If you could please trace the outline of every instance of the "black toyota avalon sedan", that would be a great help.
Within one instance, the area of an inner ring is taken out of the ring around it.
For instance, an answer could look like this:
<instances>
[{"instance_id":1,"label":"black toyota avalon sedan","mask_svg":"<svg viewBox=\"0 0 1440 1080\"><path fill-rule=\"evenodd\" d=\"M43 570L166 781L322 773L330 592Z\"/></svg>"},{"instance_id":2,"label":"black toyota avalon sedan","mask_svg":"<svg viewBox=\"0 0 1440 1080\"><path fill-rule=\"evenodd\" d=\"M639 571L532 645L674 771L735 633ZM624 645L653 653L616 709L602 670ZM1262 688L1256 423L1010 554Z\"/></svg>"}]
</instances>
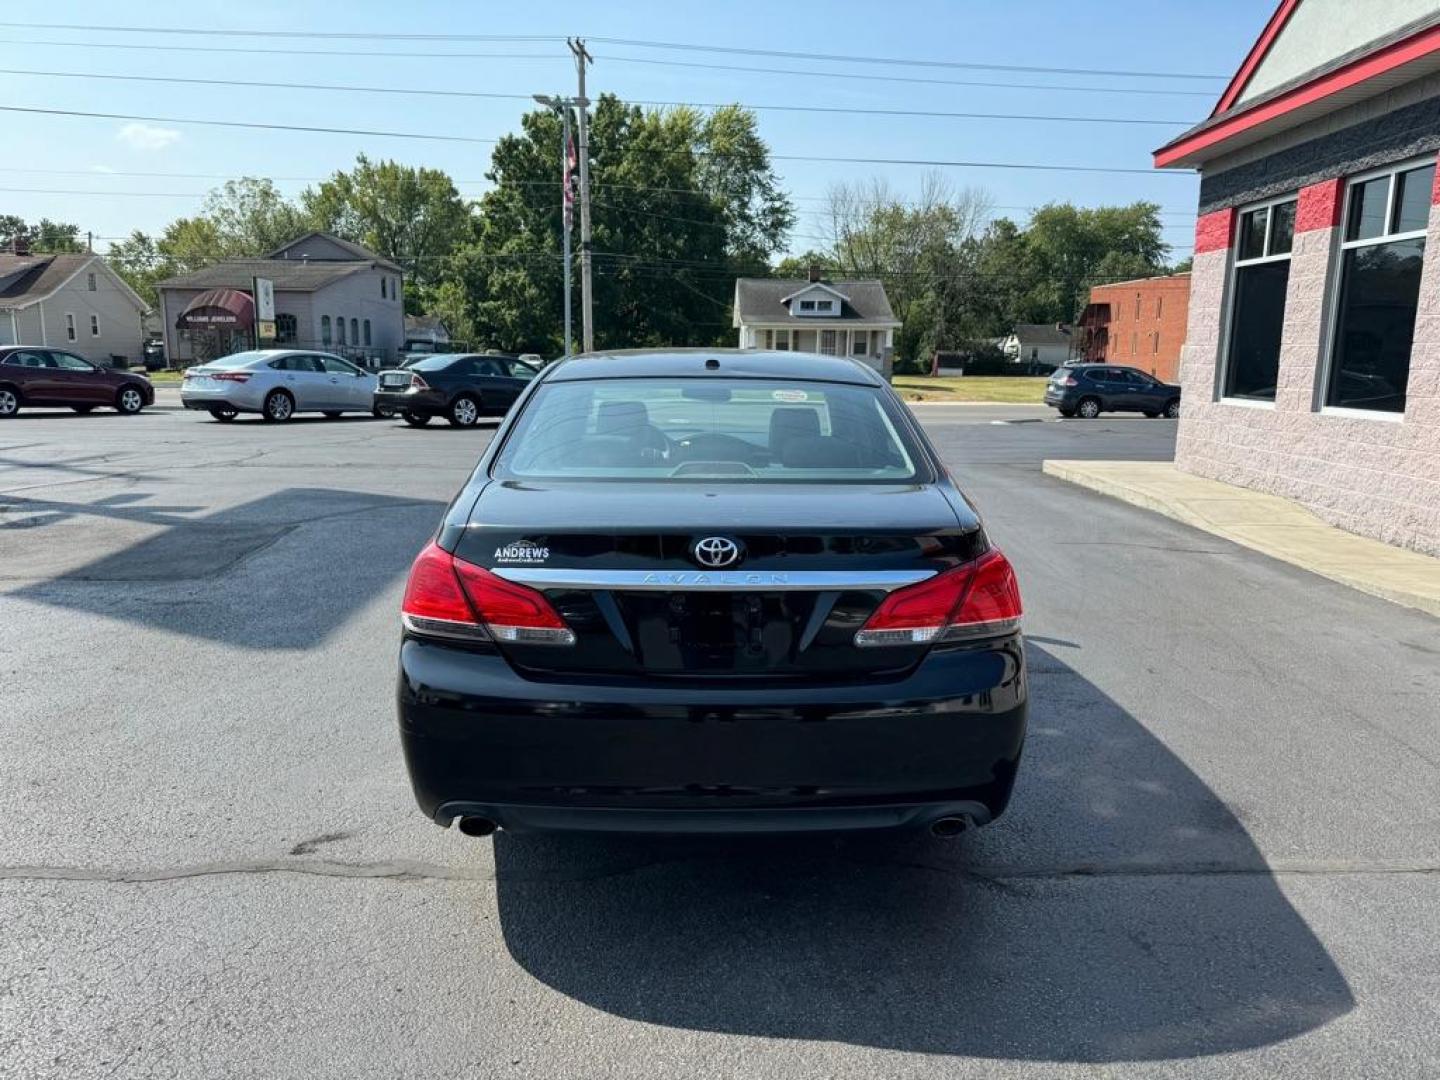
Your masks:
<instances>
[{"instance_id":1,"label":"black toyota avalon sedan","mask_svg":"<svg viewBox=\"0 0 1440 1080\"><path fill-rule=\"evenodd\" d=\"M1017 579L909 412L879 376L845 357L706 350L587 355L555 363L531 381L410 572L403 601L398 710L404 752L419 805L434 821L477 836L500 828L704 832L793 831L912 827L950 836L1000 816L1010 796L1026 732L1027 691Z\"/></svg>"}]
</instances>

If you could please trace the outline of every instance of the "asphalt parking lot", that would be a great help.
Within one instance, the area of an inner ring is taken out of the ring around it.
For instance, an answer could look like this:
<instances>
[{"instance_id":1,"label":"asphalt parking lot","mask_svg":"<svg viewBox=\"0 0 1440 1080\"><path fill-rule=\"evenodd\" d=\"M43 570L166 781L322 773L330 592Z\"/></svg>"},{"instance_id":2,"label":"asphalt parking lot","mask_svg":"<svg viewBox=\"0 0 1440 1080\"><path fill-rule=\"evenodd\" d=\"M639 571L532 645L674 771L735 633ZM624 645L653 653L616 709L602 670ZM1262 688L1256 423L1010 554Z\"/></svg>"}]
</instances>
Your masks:
<instances>
[{"instance_id":1,"label":"asphalt parking lot","mask_svg":"<svg viewBox=\"0 0 1440 1080\"><path fill-rule=\"evenodd\" d=\"M1040 474L1043 457L1170 457L1175 423L1134 417L1058 423L1039 408L918 405L917 412L1021 574L1033 681L1030 744L1009 815L959 843L917 838L695 840L508 837L475 841L434 827L412 806L391 708L402 576L489 435L368 420L218 423L161 409L130 418L31 412L0 425L0 659L5 747L0 762L0 1077L130 1077L1435 1077L1440 1060L1440 623Z\"/></svg>"}]
</instances>

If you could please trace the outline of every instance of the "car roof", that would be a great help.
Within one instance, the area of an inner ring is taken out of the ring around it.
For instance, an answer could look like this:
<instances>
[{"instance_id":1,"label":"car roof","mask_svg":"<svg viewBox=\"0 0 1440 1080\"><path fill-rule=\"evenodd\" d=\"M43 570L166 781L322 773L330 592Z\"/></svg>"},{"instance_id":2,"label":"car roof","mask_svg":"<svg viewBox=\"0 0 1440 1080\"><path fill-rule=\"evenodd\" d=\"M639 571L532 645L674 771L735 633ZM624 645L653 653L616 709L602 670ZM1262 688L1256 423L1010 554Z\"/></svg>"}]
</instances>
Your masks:
<instances>
[{"instance_id":1,"label":"car roof","mask_svg":"<svg viewBox=\"0 0 1440 1080\"><path fill-rule=\"evenodd\" d=\"M788 379L837 382L877 386L884 383L873 370L846 357L779 351L713 348L619 350L581 354L560 360L546 369L546 381L569 381L616 378L671 377L675 376Z\"/></svg>"}]
</instances>

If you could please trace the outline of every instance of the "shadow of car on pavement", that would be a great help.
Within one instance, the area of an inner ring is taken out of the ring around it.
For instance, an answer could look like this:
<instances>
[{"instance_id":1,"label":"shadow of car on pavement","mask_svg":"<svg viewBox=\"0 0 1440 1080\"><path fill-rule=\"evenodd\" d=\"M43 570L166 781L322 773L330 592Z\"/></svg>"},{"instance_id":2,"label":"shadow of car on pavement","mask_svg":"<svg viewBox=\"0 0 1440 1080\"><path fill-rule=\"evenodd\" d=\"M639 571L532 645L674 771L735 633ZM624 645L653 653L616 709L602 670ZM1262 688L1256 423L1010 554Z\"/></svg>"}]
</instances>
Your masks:
<instances>
[{"instance_id":1,"label":"shadow of car on pavement","mask_svg":"<svg viewBox=\"0 0 1440 1080\"><path fill-rule=\"evenodd\" d=\"M1138 721L1073 669L1031 642L1032 713L1027 759L1007 818L956 843L918 836L694 838L499 834L495 841L498 905L505 942L514 959L535 978L585 1004L630 1019L687 1029L995 1059L1089 1063L1190 1058L1268 1045L1320 1027L1355 1004L1342 973L1278 886L1245 828L1213 791Z\"/></svg>"}]
</instances>

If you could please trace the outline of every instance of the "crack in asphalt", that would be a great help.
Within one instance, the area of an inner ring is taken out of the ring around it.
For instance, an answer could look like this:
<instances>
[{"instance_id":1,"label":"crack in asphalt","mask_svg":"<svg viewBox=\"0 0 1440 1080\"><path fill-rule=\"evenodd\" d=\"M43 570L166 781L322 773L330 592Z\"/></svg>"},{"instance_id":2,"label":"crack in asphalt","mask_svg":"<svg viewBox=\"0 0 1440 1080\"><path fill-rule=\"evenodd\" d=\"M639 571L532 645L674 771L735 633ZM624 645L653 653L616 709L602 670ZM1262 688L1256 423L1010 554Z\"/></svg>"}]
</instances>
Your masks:
<instances>
[{"instance_id":1,"label":"crack in asphalt","mask_svg":"<svg viewBox=\"0 0 1440 1080\"><path fill-rule=\"evenodd\" d=\"M362 862L291 858L202 863L179 867L133 868L16 865L0 867L0 881L42 881L111 884L143 884L175 882L215 876L285 874L333 878L408 882L439 881L494 883L495 872L409 860ZM922 862L861 862L866 868L941 873L983 884L1003 885L1010 882L1065 881L1106 878L1206 877L1371 876L1440 875L1440 863L1388 861L1322 860L1255 865L1155 863L1085 864L1028 867L962 866ZM525 884L577 884L624 876L697 860L686 856L642 862L583 874L506 874L507 880Z\"/></svg>"}]
</instances>

